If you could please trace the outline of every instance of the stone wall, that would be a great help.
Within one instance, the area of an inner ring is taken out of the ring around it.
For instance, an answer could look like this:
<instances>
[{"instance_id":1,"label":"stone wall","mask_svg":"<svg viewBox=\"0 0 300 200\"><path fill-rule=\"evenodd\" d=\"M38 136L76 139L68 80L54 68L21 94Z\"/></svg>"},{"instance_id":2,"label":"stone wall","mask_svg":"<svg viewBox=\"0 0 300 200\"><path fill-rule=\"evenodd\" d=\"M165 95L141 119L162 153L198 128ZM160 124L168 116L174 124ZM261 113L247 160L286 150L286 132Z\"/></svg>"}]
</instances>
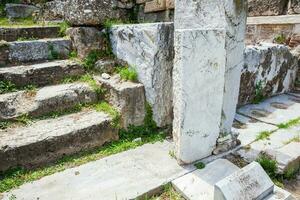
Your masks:
<instances>
[{"instance_id":1,"label":"stone wall","mask_svg":"<svg viewBox=\"0 0 300 200\"><path fill-rule=\"evenodd\" d=\"M140 81L145 85L147 100L153 107L155 118L159 125L170 125L172 121L172 95L171 91L172 85L173 51L173 23L155 23L153 24L117 25L112 27L112 42L114 51L117 57L124 60L137 69ZM255 96L255 88L260 81L262 85L262 92L265 97L270 96L290 90L292 88L295 78L295 74L298 68L297 61L292 55L287 47L283 45L271 44L266 44L259 46L248 46L245 50L245 65L242 72L242 76L239 103L241 105L252 102Z\"/></svg>"},{"instance_id":2,"label":"stone wall","mask_svg":"<svg viewBox=\"0 0 300 200\"><path fill-rule=\"evenodd\" d=\"M289 50L286 46L282 45L273 44L265 43L258 46L247 46L244 54L245 62L243 70L242 69L239 101L239 105L243 105L248 103L255 102L259 101L267 97L286 92L290 91L293 87L296 77L297 71L299 67L297 58L293 57Z\"/></svg>"}]
</instances>

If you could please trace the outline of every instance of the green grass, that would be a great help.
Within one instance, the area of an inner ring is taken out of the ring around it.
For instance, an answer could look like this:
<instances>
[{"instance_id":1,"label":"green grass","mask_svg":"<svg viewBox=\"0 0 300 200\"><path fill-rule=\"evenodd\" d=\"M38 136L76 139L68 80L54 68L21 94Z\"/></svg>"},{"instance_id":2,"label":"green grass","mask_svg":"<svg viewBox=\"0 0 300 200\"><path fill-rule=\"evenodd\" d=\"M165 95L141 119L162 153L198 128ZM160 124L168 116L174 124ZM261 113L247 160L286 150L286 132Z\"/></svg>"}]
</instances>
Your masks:
<instances>
[{"instance_id":1,"label":"green grass","mask_svg":"<svg viewBox=\"0 0 300 200\"><path fill-rule=\"evenodd\" d=\"M130 68L127 66L125 67L118 67L117 69L117 73L120 74L121 78L122 79L128 81L136 82L138 80L138 76L136 71L134 70L136 69Z\"/></svg>"},{"instance_id":2,"label":"green grass","mask_svg":"<svg viewBox=\"0 0 300 200\"><path fill-rule=\"evenodd\" d=\"M258 136L257 134L256 141L260 140L264 140L269 138L269 136L274 132L268 131L262 131L264 132L260 132Z\"/></svg>"},{"instance_id":3,"label":"green grass","mask_svg":"<svg viewBox=\"0 0 300 200\"><path fill-rule=\"evenodd\" d=\"M114 108L106 102L101 102L99 103L94 105L93 107L96 111L108 113L112 118L112 125L117 128L120 128L120 123L121 117L119 112Z\"/></svg>"},{"instance_id":4,"label":"green grass","mask_svg":"<svg viewBox=\"0 0 300 200\"><path fill-rule=\"evenodd\" d=\"M101 51L99 50L93 50L84 58L82 62L85 69L85 70L89 71L93 71L95 67L95 64L99 59L104 58L112 58L114 57L113 54L111 50L110 44L106 44L109 46L106 50Z\"/></svg>"},{"instance_id":5,"label":"green grass","mask_svg":"<svg viewBox=\"0 0 300 200\"><path fill-rule=\"evenodd\" d=\"M0 94L9 93L9 92L13 92L17 91L17 89L16 85L9 81L0 81Z\"/></svg>"},{"instance_id":6,"label":"green grass","mask_svg":"<svg viewBox=\"0 0 300 200\"><path fill-rule=\"evenodd\" d=\"M300 124L300 117L289 121L287 123L283 123L276 126L281 129L286 129Z\"/></svg>"},{"instance_id":7,"label":"green grass","mask_svg":"<svg viewBox=\"0 0 300 200\"><path fill-rule=\"evenodd\" d=\"M300 144L300 134L297 136L296 136L293 138L285 142L285 144L288 144L292 142L299 142Z\"/></svg>"},{"instance_id":8,"label":"green grass","mask_svg":"<svg viewBox=\"0 0 300 200\"><path fill-rule=\"evenodd\" d=\"M252 101L253 104L257 104L261 102L265 99L265 97L263 93L263 83L264 82L260 81L256 83L255 88L255 96L253 100Z\"/></svg>"},{"instance_id":9,"label":"green grass","mask_svg":"<svg viewBox=\"0 0 300 200\"><path fill-rule=\"evenodd\" d=\"M274 43L275 42L279 44L285 44L287 39L286 40L286 36L283 34L278 34L280 35L276 35L274 39Z\"/></svg>"},{"instance_id":10,"label":"green grass","mask_svg":"<svg viewBox=\"0 0 300 200\"><path fill-rule=\"evenodd\" d=\"M70 29L70 24L68 22L64 21L63 22L59 24L60 29L59 32L59 36L62 37L66 36L66 32L69 27Z\"/></svg>"},{"instance_id":11,"label":"green grass","mask_svg":"<svg viewBox=\"0 0 300 200\"><path fill-rule=\"evenodd\" d=\"M27 41L38 40L38 38L30 37L20 37L16 40L19 41Z\"/></svg>"},{"instance_id":12,"label":"green grass","mask_svg":"<svg viewBox=\"0 0 300 200\"><path fill-rule=\"evenodd\" d=\"M72 156L66 156L58 161L52 165L32 170L28 170L21 168L17 168L9 170L4 173L0 174L0 192L8 191L21 185L25 183L34 181L46 176L62 171L66 169L74 167L93 161L100 159L107 156L138 147L144 144L149 143L153 143L165 139L165 134L155 131L150 135L146 135L140 134L134 136L137 137L142 137L142 141L136 142L132 141L131 135L129 133L130 137L126 137L126 134L120 136L120 140L113 142L107 144L102 147L89 151L85 151Z\"/></svg>"}]
</instances>

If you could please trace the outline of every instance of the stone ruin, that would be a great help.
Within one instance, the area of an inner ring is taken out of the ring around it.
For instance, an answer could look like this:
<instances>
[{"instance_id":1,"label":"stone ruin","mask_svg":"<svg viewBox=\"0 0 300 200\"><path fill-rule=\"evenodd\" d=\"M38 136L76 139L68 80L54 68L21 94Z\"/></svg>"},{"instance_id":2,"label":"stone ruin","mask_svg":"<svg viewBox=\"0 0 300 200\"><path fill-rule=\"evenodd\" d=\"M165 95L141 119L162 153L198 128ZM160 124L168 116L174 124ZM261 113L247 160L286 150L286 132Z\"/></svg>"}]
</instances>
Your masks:
<instances>
[{"instance_id":1,"label":"stone ruin","mask_svg":"<svg viewBox=\"0 0 300 200\"><path fill-rule=\"evenodd\" d=\"M241 199L270 199L274 198L293 199L289 193L275 186L261 166L251 156L264 153L278 161L280 173L300 169L299 143L294 141L284 145L279 145L276 138L269 139L277 145L274 149L264 149L266 145L254 137L243 133L257 131L253 124L270 131L266 134L282 134L275 128L281 125L282 119L300 117L296 111L299 107L299 92L293 90L300 78L298 70L299 60L298 36L300 21L292 16L298 13L298 4L293 1L271 1L262 8L255 10L260 1L226 0L219 1L203 0L158 0L153 1L99 0L85 2L78 0L55 0L42 5L7 5L6 11L10 19L29 16L34 12L37 20L66 20L71 26L66 32L69 38L57 38L60 33L59 27L29 27L13 30L9 27L0 28L0 37L6 41L0 48L0 78L12 82L21 88L33 83L40 87L28 99L28 91L21 91L0 95L0 121L17 119L25 115L38 117L64 109L69 109L78 104L90 104L102 100L113 106L120 114L119 127L112 126L114 119L103 113L82 111L56 119L37 122L25 128L16 127L3 132L0 144L0 172L15 166L35 167L53 162L67 154L72 154L91 149L119 139L119 128L127 129L132 126L142 126L147 115L147 105L151 107L154 121L160 130L171 130L174 142L174 156L179 164L174 164L176 169L188 168L185 175L181 175L170 181L176 190L186 195L186 199L193 199L200 192L209 199L221 200ZM103 58L94 63L95 73L92 78L97 86L104 87L106 93L102 96L96 93L90 85L83 83L60 84L67 75L79 76L85 73L80 64L63 60L47 62L55 50L59 59L66 59L73 49L78 53L78 59L84 60L91 52L112 50L115 58ZM275 18L276 24L271 28L260 22L260 18L251 18L247 21L247 10L251 11L248 16L291 14L285 17L294 23L282 24L282 18ZM115 66L127 65L138 74L136 82L122 80L121 76L115 73ZM243 157L249 164L241 169L225 159L211 160L233 152ZM292 37L282 39L281 44L265 43L256 44L257 40L274 41L274 29ZM131 20L135 17L135 22L143 22L147 17L159 23L142 23L111 25L106 24L110 20ZM199 160L210 164L203 170L188 167ZM17 41L21 35L27 38L36 37L42 39L46 35L48 39L28 41ZM289 130L291 140L298 133L298 129ZM273 97L257 105L251 104L269 97ZM30 134L30 142L23 137ZM248 151L244 148L248 145L252 148ZM282 27L288 27L285 33ZM269 27L271 31L264 33ZM141 141L140 137L133 141ZM21 8L25 12L18 12Z\"/></svg>"}]
</instances>

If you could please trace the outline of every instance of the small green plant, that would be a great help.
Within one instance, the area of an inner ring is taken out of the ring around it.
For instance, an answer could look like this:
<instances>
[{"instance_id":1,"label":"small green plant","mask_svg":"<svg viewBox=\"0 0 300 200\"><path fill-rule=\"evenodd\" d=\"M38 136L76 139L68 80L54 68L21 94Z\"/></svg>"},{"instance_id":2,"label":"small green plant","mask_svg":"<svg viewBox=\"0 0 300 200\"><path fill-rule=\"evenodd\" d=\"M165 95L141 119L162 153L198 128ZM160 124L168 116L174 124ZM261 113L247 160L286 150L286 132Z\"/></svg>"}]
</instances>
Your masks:
<instances>
[{"instance_id":1,"label":"small green plant","mask_svg":"<svg viewBox=\"0 0 300 200\"><path fill-rule=\"evenodd\" d=\"M278 167L277 166L277 162L269 157L269 156L262 154L257 160L257 161L263 168L270 177L270 178L275 179L277 178L277 171Z\"/></svg>"},{"instance_id":2,"label":"small green plant","mask_svg":"<svg viewBox=\"0 0 300 200\"><path fill-rule=\"evenodd\" d=\"M300 124L300 117L289 121L286 123L282 123L276 126L281 129L286 129L297 125Z\"/></svg>"},{"instance_id":3,"label":"small green plant","mask_svg":"<svg viewBox=\"0 0 300 200\"><path fill-rule=\"evenodd\" d=\"M260 135L257 135L256 140L256 141L260 140L264 140L269 138L272 133L271 131L263 131L258 134Z\"/></svg>"},{"instance_id":4,"label":"small green plant","mask_svg":"<svg viewBox=\"0 0 300 200\"><path fill-rule=\"evenodd\" d=\"M120 75L122 80L123 79L124 80L136 82L138 80L138 76L136 71L132 68L126 67L121 67L117 69L117 71Z\"/></svg>"},{"instance_id":5,"label":"small green plant","mask_svg":"<svg viewBox=\"0 0 300 200\"><path fill-rule=\"evenodd\" d=\"M10 122L6 121L0 121L0 129L3 130L8 128L11 124Z\"/></svg>"},{"instance_id":6,"label":"small green plant","mask_svg":"<svg viewBox=\"0 0 300 200\"><path fill-rule=\"evenodd\" d=\"M77 51L71 51L69 54L69 59L75 59L79 56L78 55Z\"/></svg>"},{"instance_id":7,"label":"small green plant","mask_svg":"<svg viewBox=\"0 0 300 200\"><path fill-rule=\"evenodd\" d=\"M65 21L59 24L60 29L59 32L59 36L62 37L66 36L66 32L69 27L70 29L70 24L67 22Z\"/></svg>"},{"instance_id":8,"label":"small green plant","mask_svg":"<svg viewBox=\"0 0 300 200\"><path fill-rule=\"evenodd\" d=\"M120 126L120 123L121 117L119 112L106 102L101 102L97 104L92 107L97 111L101 111L104 112L108 114L112 117L112 125L117 128L121 127Z\"/></svg>"},{"instance_id":9,"label":"small green plant","mask_svg":"<svg viewBox=\"0 0 300 200\"><path fill-rule=\"evenodd\" d=\"M175 151L174 150L170 150L169 152L169 156L172 158L176 159Z\"/></svg>"},{"instance_id":10,"label":"small green plant","mask_svg":"<svg viewBox=\"0 0 300 200\"><path fill-rule=\"evenodd\" d=\"M99 97L103 96L103 95L105 91L98 83L97 85L97 81L92 78L94 77L90 74L86 74L82 76L79 80L81 82L85 82L89 84L89 85L94 91L98 96Z\"/></svg>"},{"instance_id":11,"label":"small green plant","mask_svg":"<svg viewBox=\"0 0 300 200\"><path fill-rule=\"evenodd\" d=\"M296 136L293 138L285 142L285 144L288 144L294 142L299 142L300 144L300 134L297 136Z\"/></svg>"},{"instance_id":12,"label":"small green plant","mask_svg":"<svg viewBox=\"0 0 300 200\"><path fill-rule=\"evenodd\" d=\"M28 114L23 114L25 115L22 115L16 118L15 121L18 123L22 124L26 126L32 124L33 120L30 118Z\"/></svg>"},{"instance_id":13,"label":"small green plant","mask_svg":"<svg viewBox=\"0 0 300 200\"><path fill-rule=\"evenodd\" d=\"M94 51L91 51L83 61L83 65L85 69L85 70L90 71L94 69L95 65L95 64L101 57L101 52L96 50L92 50Z\"/></svg>"},{"instance_id":14,"label":"small green plant","mask_svg":"<svg viewBox=\"0 0 300 200\"><path fill-rule=\"evenodd\" d=\"M17 89L16 85L9 81L0 81L0 94L8 93L9 92L13 92L17 91Z\"/></svg>"},{"instance_id":15,"label":"small green plant","mask_svg":"<svg viewBox=\"0 0 300 200\"><path fill-rule=\"evenodd\" d=\"M13 193L9 198L9 200L17 200L17 198Z\"/></svg>"},{"instance_id":16,"label":"small green plant","mask_svg":"<svg viewBox=\"0 0 300 200\"><path fill-rule=\"evenodd\" d=\"M279 34L275 36L274 41L275 42L279 44L285 44L287 39L285 38L287 37L283 34Z\"/></svg>"},{"instance_id":17,"label":"small green plant","mask_svg":"<svg viewBox=\"0 0 300 200\"><path fill-rule=\"evenodd\" d=\"M255 96L252 102L252 103L257 104L264 100L265 98L263 94L263 83L264 82L260 81L256 83L255 88Z\"/></svg>"},{"instance_id":18,"label":"small green plant","mask_svg":"<svg viewBox=\"0 0 300 200\"><path fill-rule=\"evenodd\" d=\"M125 23L121 20L119 19L106 19L103 25L105 29L109 29L114 25L121 24Z\"/></svg>"},{"instance_id":19,"label":"small green plant","mask_svg":"<svg viewBox=\"0 0 300 200\"><path fill-rule=\"evenodd\" d=\"M195 167L198 169L204 169L205 168L205 164L201 162L199 162L195 164Z\"/></svg>"}]
</instances>

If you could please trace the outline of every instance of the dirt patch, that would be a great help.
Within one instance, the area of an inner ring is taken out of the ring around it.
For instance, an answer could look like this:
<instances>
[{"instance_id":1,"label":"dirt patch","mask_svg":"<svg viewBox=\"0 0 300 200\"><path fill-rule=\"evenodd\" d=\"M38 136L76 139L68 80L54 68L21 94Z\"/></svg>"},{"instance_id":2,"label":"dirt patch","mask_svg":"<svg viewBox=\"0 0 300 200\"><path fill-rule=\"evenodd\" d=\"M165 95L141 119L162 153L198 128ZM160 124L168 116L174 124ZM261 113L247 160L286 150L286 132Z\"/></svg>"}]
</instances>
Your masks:
<instances>
[{"instance_id":1,"label":"dirt patch","mask_svg":"<svg viewBox=\"0 0 300 200\"><path fill-rule=\"evenodd\" d=\"M300 199L300 172L299 172L296 178L292 180L289 181L285 180L284 183L284 189L290 192L296 199Z\"/></svg>"}]
</instances>

